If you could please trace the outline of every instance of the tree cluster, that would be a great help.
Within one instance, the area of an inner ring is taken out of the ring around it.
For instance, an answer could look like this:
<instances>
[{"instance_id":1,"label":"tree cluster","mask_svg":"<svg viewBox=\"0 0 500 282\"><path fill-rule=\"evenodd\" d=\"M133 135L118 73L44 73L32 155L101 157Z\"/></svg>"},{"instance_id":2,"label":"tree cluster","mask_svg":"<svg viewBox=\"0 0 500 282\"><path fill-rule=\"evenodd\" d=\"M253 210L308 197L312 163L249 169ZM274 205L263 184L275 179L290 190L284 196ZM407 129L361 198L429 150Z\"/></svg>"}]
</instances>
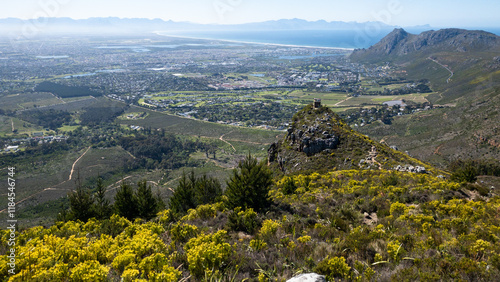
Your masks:
<instances>
[{"instance_id":1,"label":"tree cluster","mask_svg":"<svg viewBox=\"0 0 500 282\"><path fill-rule=\"evenodd\" d=\"M233 170L233 174L227 182L227 186L224 192L224 203L226 207L232 210L239 208L244 210L248 209L252 209L256 211L262 211L268 208L271 203L269 199L268 194L272 184L272 174L264 162L259 162L249 154L244 160L240 162L237 169ZM222 195L221 185L217 179L205 176L196 177L193 171L188 176L184 172L175 191L169 202L169 207L174 213L185 214L189 209L193 209L200 205L213 203L220 199Z\"/></svg>"},{"instance_id":2,"label":"tree cluster","mask_svg":"<svg viewBox=\"0 0 500 282\"><path fill-rule=\"evenodd\" d=\"M21 113L19 117L24 120L31 123L38 125L42 127L47 128L54 130L62 126L62 125L71 121L71 114L68 112L51 109L47 110L37 110L25 111Z\"/></svg>"},{"instance_id":3,"label":"tree cluster","mask_svg":"<svg viewBox=\"0 0 500 282\"><path fill-rule=\"evenodd\" d=\"M183 167L189 164L189 155L199 149L203 149L203 143L193 141L186 139L182 140L174 135L157 132L159 133L149 135L138 133L134 136L123 137L119 139L119 144L137 158L129 165L133 167L157 168L172 169Z\"/></svg>"},{"instance_id":4,"label":"tree cluster","mask_svg":"<svg viewBox=\"0 0 500 282\"><path fill-rule=\"evenodd\" d=\"M80 220L85 222L92 218L101 219L108 219L113 213L131 220L138 218L142 218L148 220L152 219L160 209L164 207L163 202L159 196L155 196L152 191L146 180L139 181L135 190L132 186L123 180L114 198L114 202L113 206L105 196L107 190L103 183L102 178L98 178L94 194L90 190L78 184L76 190L72 192L68 195L70 206L69 211L64 210L60 213L59 220Z\"/></svg>"},{"instance_id":5,"label":"tree cluster","mask_svg":"<svg viewBox=\"0 0 500 282\"><path fill-rule=\"evenodd\" d=\"M89 107L85 109L85 112L80 115L81 125L93 125L112 122L119 115L123 114L125 107Z\"/></svg>"},{"instance_id":6,"label":"tree cluster","mask_svg":"<svg viewBox=\"0 0 500 282\"><path fill-rule=\"evenodd\" d=\"M477 176L483 175L496 176L500 176L500 165L497 160L492 159L480 160L481 159L475 160L471 159L465 160L459 159L450 163L448 168L452 173L452 179L458 181L473 182L477 180Z\"/></svg>"},{"instance_id":7,"label":"tree cluster","mask_svg":"<svg viewBox=\"0 0 500 282\"><path fill-rule=\"evenodd\" d=\"M40 92L49 92L54 94L62 98L76 97L89 96L95 96L93 97L101 96L102 94L91 90L88 86L69 86L51 82L46 81L39 84L35 87L35 91Z\"/></svg>"},{"instance_id":8,"label":"tree cluster","mask_svg":"<svg viewBox=\"0 0 500 282\"><path fill-rule=\"evenodd\" d=\"M220 199L222 195L222 190L220 182L215 178L204 175L200 177L195 176L194 171L191 171L188 176L184 171L172 196L169 201L169 207L175 214L185 214L189 209L193 209L200 205L213 203Z\"/></svg>"}]
</instances>

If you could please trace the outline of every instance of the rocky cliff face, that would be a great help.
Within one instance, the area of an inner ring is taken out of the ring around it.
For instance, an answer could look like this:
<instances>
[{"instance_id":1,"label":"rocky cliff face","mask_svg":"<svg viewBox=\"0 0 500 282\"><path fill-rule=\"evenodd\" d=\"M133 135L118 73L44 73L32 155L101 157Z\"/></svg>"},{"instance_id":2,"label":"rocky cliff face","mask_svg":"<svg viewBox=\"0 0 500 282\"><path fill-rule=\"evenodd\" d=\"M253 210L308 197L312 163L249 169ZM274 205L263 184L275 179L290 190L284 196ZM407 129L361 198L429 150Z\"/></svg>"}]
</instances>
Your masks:
<instances>
[{"instance_id":1,"label":"rocky cliff face","mask_svg":"<svg viewBox=\"0 0 500 282\"><path fill-rule=\"evenodd\" d=\"M485 51L492 50L500 46L500 37L494 34L483 31L458 29L444 29L436 31L427 31L418 35L410 34L402 29L395 29L376 44L367 49L361 49L355 50L351 56L351 59L360 60L379 60L389 55L403 56L411 53L442 50L462 52L475 51Z\"/></svg>"}]
</instances>

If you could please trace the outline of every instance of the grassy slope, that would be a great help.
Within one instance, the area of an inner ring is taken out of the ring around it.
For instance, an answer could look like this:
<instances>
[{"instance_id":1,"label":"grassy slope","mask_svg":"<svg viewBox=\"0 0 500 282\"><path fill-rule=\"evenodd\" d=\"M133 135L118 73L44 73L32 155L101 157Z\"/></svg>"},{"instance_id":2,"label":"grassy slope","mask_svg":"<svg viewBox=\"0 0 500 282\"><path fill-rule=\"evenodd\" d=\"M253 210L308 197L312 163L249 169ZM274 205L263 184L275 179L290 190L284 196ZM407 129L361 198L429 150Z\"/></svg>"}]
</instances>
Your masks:
<instances>
[{"instance_id":1,"label":"grassy slope","mask_svg":"<svg viewBox=\"0 0 500 282\"><path fill-rule=\"evenodd\" d=\"M403 150L407 150L413 155L421 159L443 166L448 162L456 158L500 158L500 149L498 137L500 118L498 107L500 100L500 74L498 70L499 66L492 58L499 54L491 52L463 53L451 52L438 52L431 55L435 59L452 70L454 75L447 84L446 80L450 74L447 70L434 62L426 59L429 54L416 54L404 59L409 61L401 66L408 71L409 78L415 79L430 78L432 89L437 91L426 98L433 103L453 106L446 109L438 109L410 116L397 117L391 126L376 123L357 129L377 140L383 139L392 145L396 145Z\"/></svg>"},{"instance_id":2,"label":"grassy slope","mask_svg":"<svg viewBox=\"0 0 500 282\"><path fill-rule=\"evenodd\" d=\"M241 140L252 142L268 144L272 142L276 139L276 136L283 133L279 131L274 131L253 129L226 125L201 121L193 119L189 119L140 108L140 111L144 111L148 112L148 116L144 119L138 120L120 120L120 124L131 125L136 125L145 127L162 128L169 132L182 135L201 136L213 138L220 138L220 136L225 134L232 136L228 139ZM130 112L137 112L139 108L134 106L129 109Z\"/></svg>"},{"instance_id":3,"label":"grassy slope","mask_svg":"<svg viewBox=\"0 0 500 282\"><path fill-rule=\"evenodd\" d=\"M85 268L83 264L95 260L95 264L83 272L96 281L96 275L100 273L109 280L148 278L154 275L170 275L175 282L189 276L193 279L202 280L203 276L211 281L225 277L234 277L235 281L287 280L299 273L318 272L327 276L328 280L363 281L428 281L433 280L498 281L500 273L499 217L492 216L500 207L499 196L481 196L464 186L428 175L389 172L384 170L342 170L322 174L300 175L279 179L270 194L274 203L268 212L251 215L249 211L238 214L251 230L242 232L231 218L232 211L219 204L201 206L181 218L176 218L168 211L162 212L151 222L138 221L133 222L117 217L104 221L90 221L86 223L60 223L49 228L33 228L16 235L19 239L16 249L21 253L33 251L31 256L19 256L18 261L19 274L31 268L50 280L64 280ZM284 194L285 183L294 182L296 188L293 193ZM51 271L56 263L64 263L69 271ZM9 230L2 230L2 243L6 244ZM0 262L6 262L6 250L0 250ZM7 278L6 267L0 275Z\"/></svg>"}]
</instances>

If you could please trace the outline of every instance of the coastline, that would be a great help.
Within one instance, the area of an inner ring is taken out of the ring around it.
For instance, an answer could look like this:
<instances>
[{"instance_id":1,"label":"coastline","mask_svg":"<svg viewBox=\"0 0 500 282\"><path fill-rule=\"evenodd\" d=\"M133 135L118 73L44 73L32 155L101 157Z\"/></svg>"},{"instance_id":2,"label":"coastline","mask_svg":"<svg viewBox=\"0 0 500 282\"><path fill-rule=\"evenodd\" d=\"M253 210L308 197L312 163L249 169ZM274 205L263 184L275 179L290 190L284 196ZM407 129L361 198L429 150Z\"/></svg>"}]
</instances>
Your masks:
<instances>
[{"instance_id":1,"label":"coastline","mask_svg":"<svg viewBox=\"0 0 500 282\"><path fill-rule=\"evenodd\" d=\"M161 36L178 38L189 39L210 40L234 43L249 44L259 45L274 46L288 47L301 48L308 48L325 49L334 50L349 51L353 51L356 49L354 48L335 47L315 46L299 45L285 44L273 43L255 42L224 39L207 38L188 36L164 34L163 35L164 31L155 31L151 33Z\"/></svg>"}]
</instances>

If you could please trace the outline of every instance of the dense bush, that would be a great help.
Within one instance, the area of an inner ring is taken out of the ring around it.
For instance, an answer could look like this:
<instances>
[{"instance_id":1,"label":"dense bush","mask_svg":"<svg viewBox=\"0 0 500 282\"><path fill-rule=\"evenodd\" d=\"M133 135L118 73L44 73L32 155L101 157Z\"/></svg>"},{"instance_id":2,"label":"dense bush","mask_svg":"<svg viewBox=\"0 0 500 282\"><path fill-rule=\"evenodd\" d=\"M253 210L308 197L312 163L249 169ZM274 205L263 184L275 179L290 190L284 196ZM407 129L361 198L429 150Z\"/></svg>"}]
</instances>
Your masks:
<instances>
[{"instance_id":1,"label":"dense bush","mask_svg":"<svg viewBox=\"0 0 500 282\"><path fill-rule=\"evenodd\" d=\"M249 154L244 160L240 162L237 169L233 170L233 173L230 179L227 183L227 187L225 192L226 200L226 204L228 208L233 209L238 207L246 209L251 208L257 211L261 211L269 207L270 202L268 198L268 193L272 183L272 173L264 162L259 162Z\"/></svg>"},{"instance_id":2,"label":"dense bush","mask_svg":"<svg viewBox=\"0 0 500 282\"><path fill-rule=\"evenodd\" d=\"M204 175L200 177L195 176L194 171L191 171L188 176L184 171L172 196L169 200L169 207L174 213L185 214L189 209L193 209L200 205L213 203L222 196L222 189L219 181L215 178Z\"/></svg>"},{"instance_id":3,"label":"dense bush","mask_svg":"<svg viewBox=\"0 0 500 282\"><path fill-rule=\"evenodd\" d=\"M25 111L20 114L19 117L24 120L31 123L36 124L42 127L51 129L52 130L56 130L64 124L70 122L72 118L70 113L66 111L61 111L51 109L47 110L37 110Z\"/></svg>"},{"instance_id":4,"label":"dense bush","mask_svg":"<svg viewBox=\"0 0 500 282\"><path fill-rule=\"evenodd\" d=\"M104 220L91 219L87 222L60 222L49 228L36 227L16 233L16 252L26 254L19 257L15 276L8 277L6 248L0 249L0 276L16 281L63 281L75 279L116 280L178 281L190 277L194 281L258 281L283 281L300 272L318 272L326 275L329 281L426 281L430 280L495 281L500 280L500 219L497 215L500 208L500 197L493 195L467 197L467 186L430 175L374 170L343 170L322 174L296 175L279 179L269 193L275 206L263 214L250 209L225 210L223 202L200 205L190 210L180 220L170 209L159 213L156 219L150 222L138 221L132 222L116 215ZM6 246L10 235L9 230L1 230L0 235L1 245ZM293 193L284 193L283 185L289 185L292 179L296 188Z\"/></svg>"},{"instance_id":5,"label":"dense bush","mask_svg":"<svg viewBox=\"0 0 500 282\"><path fill-rule=\"evenodd\" d=\"M98 96L102 96L102 94L92 90L88 87L84 86L69 86L51 82L47 81L40 83L36 86L34 90L38 92L49 92L54 94L62 98L76 97L87 96L92 96L96 97Z\"/></svg>"}]
</instances>

